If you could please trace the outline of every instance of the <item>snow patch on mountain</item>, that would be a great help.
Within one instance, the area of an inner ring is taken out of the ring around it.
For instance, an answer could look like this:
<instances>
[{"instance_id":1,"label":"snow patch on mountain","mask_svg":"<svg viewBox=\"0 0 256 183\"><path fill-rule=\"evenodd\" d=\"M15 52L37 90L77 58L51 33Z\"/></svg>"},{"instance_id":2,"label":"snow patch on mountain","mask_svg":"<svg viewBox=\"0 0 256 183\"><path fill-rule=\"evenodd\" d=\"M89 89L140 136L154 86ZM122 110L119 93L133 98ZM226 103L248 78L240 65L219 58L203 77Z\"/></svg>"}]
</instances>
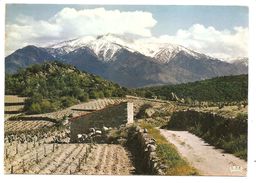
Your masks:
<instances>
[{"instance_id":1,"label":"snow patch on mountain","mask_svg":"<svg viewBox=\"0 0 256 183\"><path fill-rule=\"evenodd\" d=\"M102 35L97 37L89 36L83 36L83 37L55 44L48 47L47 48L55 49L56 52L62 54L68 53L82 47L87 47L92 50L99 59L105 62L114 61L116 53L122 49L125 49L131 52L138 52L144 55L155 59L157 62L165 64L172 60L178 53L183 52L188 55L198 59L202 58L215 59L215 58L202 54L179 45L168 43L163 43L151 41L147 41L147 39L134 39L124 36L117 35L113 34Z\"/></svg>"}]
</instances>

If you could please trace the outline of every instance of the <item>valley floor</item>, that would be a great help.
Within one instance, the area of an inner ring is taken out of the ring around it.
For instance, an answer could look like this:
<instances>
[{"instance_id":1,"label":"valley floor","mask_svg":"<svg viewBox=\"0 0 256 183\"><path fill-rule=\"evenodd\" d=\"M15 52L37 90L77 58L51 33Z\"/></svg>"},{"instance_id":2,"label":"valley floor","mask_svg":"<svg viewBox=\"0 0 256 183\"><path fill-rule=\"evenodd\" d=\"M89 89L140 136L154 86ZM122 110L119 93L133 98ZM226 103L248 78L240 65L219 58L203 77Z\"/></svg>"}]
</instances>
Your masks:
<instances>
[{"instance_id":1,"label":"valley floor","mask_svg":"<svg viewBox=\"0 0 256 183\"><path fill-rule=\"evenodd\" d=\"M240 159L231 154L225 153L221 150L214 147L206 143L200 138L186 131L174 131L170 130L160 129L161 134L171 143L175 145L182 156L186 158L191 164L194 167L199 171L200 175L221 176L246 176L247 166L246 161Z\"/></svg>"}]
</instances>

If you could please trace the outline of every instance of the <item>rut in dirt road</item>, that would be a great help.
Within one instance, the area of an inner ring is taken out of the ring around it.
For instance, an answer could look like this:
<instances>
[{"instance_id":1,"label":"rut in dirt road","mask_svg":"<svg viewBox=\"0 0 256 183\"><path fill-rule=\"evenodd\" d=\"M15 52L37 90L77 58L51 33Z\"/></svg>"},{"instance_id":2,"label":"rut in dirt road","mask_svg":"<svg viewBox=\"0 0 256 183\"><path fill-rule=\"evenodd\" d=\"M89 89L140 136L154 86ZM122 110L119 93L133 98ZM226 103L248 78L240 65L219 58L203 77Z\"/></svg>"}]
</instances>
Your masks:
<instances>
[{"instance_id":1,"label":"rut in dirt road","mask_svg":"<svg viewBox=\"0 0 256 183\"><path fill-rule=\"evenodd\" d=\"M202 139L186 131L175 131L160 129L161 134L171 143L175 145L182 156L186 158L199 172L202 175L225 176L246 176L247 166L247 162L234 156L234 155L226 153L219 149L215 149L215 147L211 146L203 141Z\"/></svg>"}]
</instances>

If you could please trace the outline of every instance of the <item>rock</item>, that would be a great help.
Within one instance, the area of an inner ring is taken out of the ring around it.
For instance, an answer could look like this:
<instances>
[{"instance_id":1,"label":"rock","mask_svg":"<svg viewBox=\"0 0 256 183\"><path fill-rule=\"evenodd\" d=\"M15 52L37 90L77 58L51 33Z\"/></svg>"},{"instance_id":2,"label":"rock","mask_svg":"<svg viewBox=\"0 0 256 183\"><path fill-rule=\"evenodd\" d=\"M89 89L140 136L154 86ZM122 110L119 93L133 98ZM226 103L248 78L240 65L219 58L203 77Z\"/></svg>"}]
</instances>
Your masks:
<instances>
[{"instance_id":1,"label":"rock","mask_svg":"<svg viewBox=\"0 0 256 183\"><path fill-rule=\"evenodd\" d=\"M138 126L137 125L135 131L138 132L142 129Z\"/></svg>"},{"instance_id":2,"label":"rock","mask_svg":"<svg viewBox=\"0 0 256 183\"><path fill-rule=\"evenodd\" d=\"M95 133L95 128L90 128L89 131Z\"/></svg>"},{"instance_id":3,"label":"rock","mask_svg":"<svg viewBox=\"0 0 256 183\"><path fill-rule=\"evenodd\" d=\"M98 130L97 131L96 129L95 134L101 135L102 133L102 131Z\"/></svg>"},{"instance_id":4,"label":"rock","mask_svg":"<svg viewBox=\"0 0 256 183\"><path fill-rule=\"evenodd\" d=\"M148 143L154 145L155 145L156 141L155 139L150 139Z\"/></svg>"},{"instance_id":5,"label":"rock","mask_svg":"<svg viewBox=\"0 0 256 183\"><path fill-rule=\"evenodd\" d=\"M147 108L149 109L145 109L145 116L148 117L152 117L152 116L155 112L156 111L152 108Z\"/></svg>"},{"instance_id":6,"label":"rock","mask_svg":"<svg viewBox=\"0 0 256 183\"><path fill-rule=\"evenodd\" d=\"M156 146L151 144L148 145L148 150L151 152L156 151Z\"/></svg>"},{"instance_id":7,"label":"rock","mask_svg":"<svg viewBox=\"0 0 256 183\"><path fill-rule=\"evenodd\" d=\"M164 175L164 174L163 170L157 167L156 170L156 174L159 175Z\"/></svg>"},{"instance_id":8,"label":"rock","mask_svg":"<svg viewBox=\"0 0 256 183\"><path fill-rule=\"evenodd\" d=\"M102 131L108 131L110 129L108 128L104 126L103 125Z\"/></svg>"},{"instance_id":9,"label":"rock","mask_svg":"<svg viewBox=\"0 0 256 183\"><path fill-rule=\"evenodd\" d=\"M179 99L175 93L171 92L170 100L171 99L173 101L179 101Z\"/></svg>"},{"instance_id":10,"label":"rock","mask_svg":"<svg viewBox=\"0 0 256 183\"><path fill-rule=\"evenodd\" d=\"M145 127L143 130L143 133L148 133L148 131Z\"/></svg>"}]
</instances>

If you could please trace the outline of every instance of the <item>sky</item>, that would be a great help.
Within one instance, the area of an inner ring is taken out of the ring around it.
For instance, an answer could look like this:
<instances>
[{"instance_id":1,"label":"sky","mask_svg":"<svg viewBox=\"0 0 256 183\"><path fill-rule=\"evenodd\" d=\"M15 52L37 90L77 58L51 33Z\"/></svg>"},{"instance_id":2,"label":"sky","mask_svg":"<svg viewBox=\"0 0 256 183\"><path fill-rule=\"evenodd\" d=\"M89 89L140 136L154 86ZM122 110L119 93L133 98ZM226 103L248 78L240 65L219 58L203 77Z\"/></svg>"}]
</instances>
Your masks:
<instances>
[{"instance_id":1,"label":"sky","mask_svg":"<svg viewBox=\"0 0 256 183\"><path fill-rule=\"evenodd\" d=\"M165 5L82 5L67 5L41 4L8 4L6 7L6 56L20 48L30 44L41 46L49 45L53 43L88 35L95 36L110 33L125 35L133 35L136 39L149 40L179 44L202 53L219 58L240 57L244 57L248 56L248 36L249 32L248 27L248 8L241 6L197 6Z\"/></svg>"}]
</instances>

